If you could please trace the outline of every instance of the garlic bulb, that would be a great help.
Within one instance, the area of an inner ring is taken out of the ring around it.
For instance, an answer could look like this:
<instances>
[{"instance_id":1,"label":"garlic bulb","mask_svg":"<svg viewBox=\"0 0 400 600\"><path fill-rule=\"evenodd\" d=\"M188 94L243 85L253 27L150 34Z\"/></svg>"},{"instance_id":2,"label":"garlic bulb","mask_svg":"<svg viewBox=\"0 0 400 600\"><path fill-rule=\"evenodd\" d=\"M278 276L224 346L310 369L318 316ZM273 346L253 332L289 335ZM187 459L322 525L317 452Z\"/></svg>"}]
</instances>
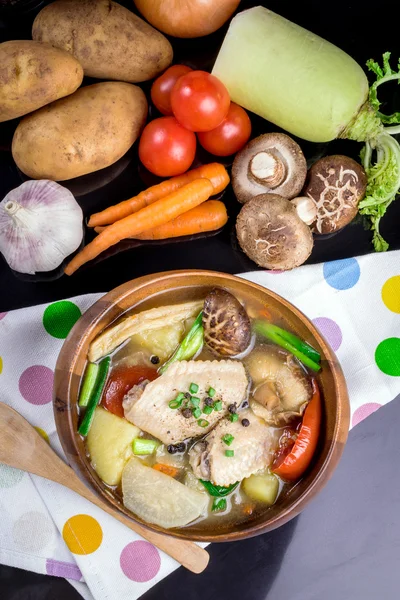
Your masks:
<instances>
[{"instance_id":1,"label":"garlic bulb","mask_svg":"<svg viewBox=\"0 0 400 600\"><path fill-rule=\"evenodd\" d=\"M0 204L0 251L11 268L17 272L32 274L38 272L51 271L60 265L64 259L78 248L83 238L83 213L71 192L57 183L46 180L32 180L24 183L7 194Z\"/></svg>"}]
</instances>

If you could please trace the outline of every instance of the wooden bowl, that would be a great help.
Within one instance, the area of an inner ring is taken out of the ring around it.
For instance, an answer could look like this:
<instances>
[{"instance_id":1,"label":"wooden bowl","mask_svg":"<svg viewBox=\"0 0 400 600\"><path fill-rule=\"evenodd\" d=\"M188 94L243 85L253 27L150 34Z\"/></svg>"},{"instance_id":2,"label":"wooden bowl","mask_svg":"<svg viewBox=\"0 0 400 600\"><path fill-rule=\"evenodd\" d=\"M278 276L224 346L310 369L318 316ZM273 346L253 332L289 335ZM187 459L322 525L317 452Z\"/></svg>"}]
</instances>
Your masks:
<instances>
[{"instance_id":1,"label":"wooden bowl","mask_svg":"<svg viewBox=\"0 0 400 600\"><path fill-rule=\"evenodd\" d=\"M69 463L84 482L118 511L147 527L156 531L184 539L210 542L237 540L257 535L278 527L297 515L324 486L337 465L344 448L348 433L350 414L346 383L339 363L333 351L308 318L287 301L268 289L234 276L212 271L186 270L160 273L139 278L118 287L97 301L77 322L63 345L56 366L54 389L54 410L57 429L61 442ZM134 308L147 309L160 299L162 303L174 303L203 295L216 286L223 287L239 297L252 297L283 317L292 330L320 351L322 358L322 369L319 380L323 401L323 420L319 446L312 465L303 478L279 498L277 503L263 514L240 524L228 525L223 523L212 530L205 531L197 525L167 530L144 522L125 509L122 503L99 478L91 466L82 439L77 433L78 416L77 401L79 386L86 362L89 345L98 334L129 309Z\"/></svg>"}]
</instances>

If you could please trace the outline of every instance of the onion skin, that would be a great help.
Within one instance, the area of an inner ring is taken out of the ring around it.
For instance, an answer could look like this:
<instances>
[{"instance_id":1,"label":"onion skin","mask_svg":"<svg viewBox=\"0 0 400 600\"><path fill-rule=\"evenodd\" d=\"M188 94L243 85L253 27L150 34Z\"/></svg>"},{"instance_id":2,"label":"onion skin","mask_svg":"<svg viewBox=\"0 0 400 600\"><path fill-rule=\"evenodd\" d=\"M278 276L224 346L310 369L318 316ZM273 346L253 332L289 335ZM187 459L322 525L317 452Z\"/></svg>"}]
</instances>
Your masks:
<instances>
[{"instance_id":1,"label":"onion skin","mask_svg":"<svg viewBox=\"0 0 400 600\"><path fill-rule=\"evenodd\" d=\"M135 5L142 15L147 19L149 23L162 32L175 37L182 38L194 38L208 35L219 29L231 16L239 5L240 0L134 0Z\"/></svg>"}]
</instances>

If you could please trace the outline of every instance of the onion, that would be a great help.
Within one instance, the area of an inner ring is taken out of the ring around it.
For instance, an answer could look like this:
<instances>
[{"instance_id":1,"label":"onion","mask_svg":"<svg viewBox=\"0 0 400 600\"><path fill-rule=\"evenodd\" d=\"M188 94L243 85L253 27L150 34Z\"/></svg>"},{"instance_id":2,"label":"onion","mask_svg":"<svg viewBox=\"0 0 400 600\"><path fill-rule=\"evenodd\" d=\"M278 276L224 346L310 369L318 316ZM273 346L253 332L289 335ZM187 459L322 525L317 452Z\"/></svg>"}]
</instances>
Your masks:
<instances>
[{"instance_id":1,"label":"onion","mask_svg":"<svg viewBox=\"0 0 400 600\"><path fill-rule=\"evenodd\" d=\"M51 271L59 266L65 258L75 251L81 243L83 235L83 213L71 192L55 182L46 180L32 181L26 182L8 193L0 204L0 251L11 268L16 271L30 274Z\"/></svg>"},{"instance_id":2,"label":"onion","mask_svg":"<svg viewBox=\"0 0 400 600\"><path fill-rule=\"evenodd\" d=\"M154 27L167 34L175 37L184 38L192 38L204 36L213 33L223 25L235 11L241 0L134 0L135 5L141 13Z\"/></svg>"}]
</instances>

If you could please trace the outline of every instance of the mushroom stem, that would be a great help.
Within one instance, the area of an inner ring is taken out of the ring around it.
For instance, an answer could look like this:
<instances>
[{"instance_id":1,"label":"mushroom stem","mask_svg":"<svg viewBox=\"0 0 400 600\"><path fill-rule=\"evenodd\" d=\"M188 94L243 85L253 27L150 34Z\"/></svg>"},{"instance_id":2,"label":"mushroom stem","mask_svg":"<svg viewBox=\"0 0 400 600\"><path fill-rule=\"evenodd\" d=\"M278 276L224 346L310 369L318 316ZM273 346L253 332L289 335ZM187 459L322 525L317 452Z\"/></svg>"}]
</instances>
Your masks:
<instances>
[{"instance_id":1,"label":"mushroom stem","mask_svg":"<svg viewBox=\"0 0 400 600\"><path fill-rule=\"evenodd\" d=\"M279 186L286 178L286 166L280 158L270 151L261 151L253 156L249 164L249 176L258 182L266 185L270 188L273 189Z\"/></svg>"},{"instance_id":2,"label":"mushroom stem","mask_svg":"<svg viewBox=\"0 0 400 600\"><path fill-rule=\"evenodd\" d=\"M314 201L310 198L306 196L302 196L290 200L295 207L298 215L303 222L308 225L312 225L315 221L317 217L317 207Z\"/></svg>"}]
</instances>

